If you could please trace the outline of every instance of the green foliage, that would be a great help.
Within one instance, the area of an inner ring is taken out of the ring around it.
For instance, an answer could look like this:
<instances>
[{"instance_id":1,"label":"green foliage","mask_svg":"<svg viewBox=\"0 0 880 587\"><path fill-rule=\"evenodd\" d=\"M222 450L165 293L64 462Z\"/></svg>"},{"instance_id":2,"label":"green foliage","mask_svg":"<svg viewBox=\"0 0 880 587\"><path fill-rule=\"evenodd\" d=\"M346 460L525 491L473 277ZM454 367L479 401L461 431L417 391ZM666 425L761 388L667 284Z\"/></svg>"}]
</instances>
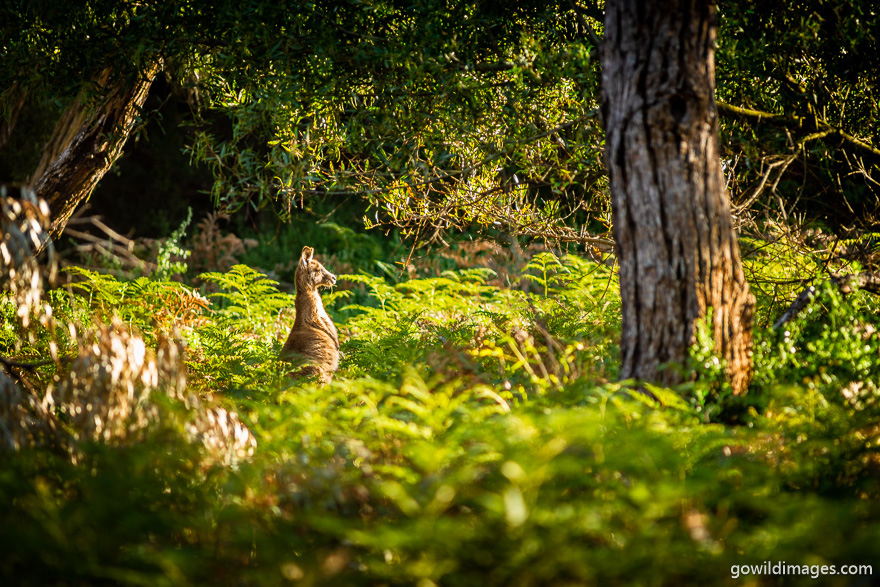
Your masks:
<instances>
[{"instance_id":1,"label":"green foliage","mask_svg":"<svg viewBox=\"0 0 880 587\"><path fill-rule=\"evenodd\" d=\"M185 235L186 230L192 219L192 210L190 207L187 212L187 217L175 231L159 247L155 277L160 281L168 281L172 275L184 273L187 268L185 261L191 253L181 247L181 241ZM172 262L172 257L179 259Z\"/></svg>"},{"instance_id":2,"label":"green foliage","mask_svg":"<svg viewBox=\"0 0 880 587\"><path fill-rule=\"evenodd\" d=\"M769 217L786 216L796 210L827 226L852 225L870 227L876 223L877 202L878 124L880 117L876 96L880 79L876 66L860 57L878 44L880 31L872 2L815 0L796 3L758 3L730 0L719 2L717 93L719 101L765 114L761 115L738 115L722 108L722 134L733 201Z\"/></svg>"},{"instance_id":3,"label":"green foliage","mask_svg":"<svg viewBox=\"0 0 880 587\"><path fill-rule=\"evenodd\" d=\"M5 441L0 479L0 581L8 583L279 584L286 580L315 584L712 584L729 582L731 565L782 560L815 564L873 563L880 534L878 427L880 360L876 301L823 286L816 302L779 334L767 328L804 285L849 266L833 245L822 256L777 235L745 242L747 271L758 300L754 383L744 399L729 396L707 322L697 324L689 369L700 377L676 389L647 388L659 402L615 382L620 311L614 267L577 257L540 253L502 279L489 269L457 269L403 281L386 261L397 236L383 243L350 228L348 220L329 223L323 206L354 210L369 223L397 225L416 241L443 239L444 227L487 227L508 234L574 234L609 217L596 113L599 73L587 24L601 32L601 10L585 3L339 2L223 4L209 10L190 2L87 1L63 10L53 2L7 3L0 8L0 111L11 112L18 83L44 111L60 109L98 74L133 75L160 56L175 84L190 91L195 120L190 153L213 168L215 202L226 208L273 206L284 217L297 205L311 216L250 251L247 261L289 278L304 243L333 258L342 288L323 297L341 333L344 357L333 384L286 378L293 366L276 360L292 320L293 297L262 272L243 265L201 276L212 302L170 277L182 270L184 224L163 246L156 279L125 280L71 267L69 289L48 292L49 314L26 287L21 299L0 297L0 354L14 359L0 369L0 422ZM876 135L876 70L866 58L877 32L868 4L819 1L791 7L740 2L721 3L718 95L723 100L776 115L755 123L722 110L733 196L790 210L801 195L822 206L872 201Z\"/></svg>"},{"instance_id":4,"label":"green foliage","mask_svg":"<svg viewBox=\"0 0 880 587\"><path fill-rule=\"evenodd\" d=\"M534 271L537 275L525 273L523 277L539 285L543 290L543 297L547 297L552 284L564 282L566 276L569 272L559 259L551 252L543 252L533 257L525 267L525 271Z\"/></svg>"},{"instance_id":5,"label":"green foliage","mask_svg":"<svg viewBox=\"0 0 880 587\"><path fill-rule=\"evenodd\" d=\"M487 269L449 271L437 276L394 283L369 274L340 276L340 284L366 288L357 304L346 289L323 295L339 326L345 358L331 385L289 380L276 356L291 319L292 296L278 291L277 283L245 265L200 276L219 291L177 330L187 342L188 400L156 395L157 417L131 442L82 442L75 462L40 447L5 453L0 483L0 541L6 553L0 576L20 583L97 582L168 584L233 582L276 584L289 580L329 584L375 583L494 584L716 584L729 582L731 566L781 560L820 564L872 563L880 533L876 444L878 356L875 303L860 293L844 297L830 288L782 334L759 333L755 381L740 425L709 423L735 407L712 382L674 390L652 389L667 407L612 382L619 310L613 268L577 257L544 254L525 265L523 284L537 293L498 287ZM48 297L57 315L98 322L119 316L153 345L161 336L156 318L184 285L140 279L128 283L82 270L72 270L81 279L72 292ZM190 433L192 394L214 394L237 413L259 444L251 456L223 466ZM710 331L698 327L694 361L710 361ZM37 337L32 352L43 354L49 337Z\"/></svg>"},{"instance_id":6,"label":"green foliage","mask_svg":"<svg viewBox=\"0 0 880 587\"><path fill-rule=\"evenodd\" d=\"M131 3L111 0L89 0L61 12L52 2L16 3L0 8L4 44L0 69L0 111L13 109L18 88L26 88L29 102L67 105L83 87L88 98L97 98L93 80L106 71L114 82L142 74L146 63L161 59L174 89L187 94L193 115L187 144L192 158L210 168L214 180L210 190L216 205L227 211L270 208L289 220L293 207L307 208L309 199L338 196L362 198L371 206L368 223L397 225L416 239L428 237L428 226L485 227L502 222L530 234L550 228L580 209L579 199L604 200L601 133L597 122L599 71L592 28L602 28L598 5L528 0L512 7L432 0L411 3L342 1L224 4L207 11L185 0ZM572 223L581 224L589 218L580 212Z\"/></svg>"},{"instance_id":7,"label":"green foliage","mask_svg":"<svg viewBox=\"0 0 880 587\"><path fill-rule=\"evenodd\" d=\"M727 362L716 352L712 322L713 312L710 310L704 319L695 322L694 343L689 350L689 363L686 367L697 380L683 387L684 394L697 412L702 412L707 420L711 419L721 411L725 400L730 399L732 391L725 372Z\"/></svg>"},{"instance_id":8,"label":"green foliage","mask_svg":"<svg viewBox=\"0 0 880 587\"><path fill-rule=\"evenodd\" d=\"M302 247L308 245L314 248L318 257L335 273L353 273L359 271L374 271L377 266L376 259L389 258L401 246L396 234L383 235L377 231L366 231L362 225L362 216L366 206L342 200L345 205L344 211L337 210L339 203L332 199L326 201L316 198L306 203L306 207L287 223L278 223L276 217L267 222L252 236L259 244L241 256L241 261L249 266L262 268L280 280L293 283L295 271ZM251 231L244 227L241 234L248 235Z\"/></svg>"},{"instance_id":9,"label":"green foliage","mask_svg":"<svg viewBox=\"0 0 880 587\"><path fill-rule=\"evenodd\" d=\"M200 359L190 363L190 371L194 384L220 388L229 391L244 389L271 374L274 366L274 378L279 377L284 367L276 361L281 347L278 338L287 334L282 316L293 308L294 297L277 290L277 282L244 265L237 265L225 273L210 272L198 276L202 281L218 285L221 291L210 295L216 302L210 318L196 328L190 340L192 351Z\"/></svg>"},{"instance_id":10,"label":"green foliage","mask_svg":"<svg viewBox=\"0 0 880 587\"><path fill-rule=\"evenodd\" d=\"M759 372L758 384L768 386L787 380L798 381L811 390L819 390L831 402L838 405L849 405L858 410L873 408L878 391L875 381L880 381L876 357L880 352L880 343L876 334L878 325L876 300L860 292L849 295L843 295L837 287L825 281L819 289L816 300L793 321L784 325L780 332L765 335L756 348L769 355L758 363L765 369Z\"/></svg>"},{"instance_id":11,"label":"green foliage","mask_svg":"<svg viewBox=\"0 0 880 587\"><path fill-rule=\"evenodd\" d=\"M225 273L208 272L198 276L201 280L219 285L221 291L210 296L220 301L219 321L221 326L236 325L253 332L259 331L266 325L266 319L274 316L282 310L291 306L294 298L277 290L278 283L246 265L237 265Z\"/></svg>"},{"instance_id":12,"label":"green foliage","mask_svg":"<svg viewBox=\"0 0 880 587\"><path fill-rule=\"evenodd\" d=\"M558 386L563 379L572 379L590 372L598 376L613 375L617 365L604 352L615 345L607 340L619 323L618 303L602 303L612 278L607 267L570 256L559 259L551 253L541 253L539 260L526 264L525 271L551 266L565 271L568 288L555 285L564 282L523 273L521 278L544 279L553 285L554 298L488 285L495 272L485 268L443 272L440 277L408 280L391 286L382 278L365 275L342 275L339 280L362 284L370 289L370 305L350 304L337 309L337 315L344 316L357 312L343 323L349 335L343 344L347 365L357 373L380 373L387 377L409 364L435 361L441 353L451 369L461 369L462 376L473 373L485 381L504 386L502 396L509 400L542 393L550 386Z\"/></svg>"},{"instance_id":13,"label":"green foliage","mask_svg":"<svg viewBox=\"0 0 880 587\"><path fill-rule=\"evenodd\" d=\"M159 281L145 277L140 277L132 281L125 281L109 275L73 266L66 270L74 278L83 279L71 283L70 290L81 295L69 296L62 292L55 292L55 300L62 310L62 316L87 320L91 311L108 322L112 317L118 317L127 325L141 330L150 342L155 344L157 335L169 334L176 330L188 331L197 321L209 303L197 291L179 282Z\"/></svg>"}]
</instances>

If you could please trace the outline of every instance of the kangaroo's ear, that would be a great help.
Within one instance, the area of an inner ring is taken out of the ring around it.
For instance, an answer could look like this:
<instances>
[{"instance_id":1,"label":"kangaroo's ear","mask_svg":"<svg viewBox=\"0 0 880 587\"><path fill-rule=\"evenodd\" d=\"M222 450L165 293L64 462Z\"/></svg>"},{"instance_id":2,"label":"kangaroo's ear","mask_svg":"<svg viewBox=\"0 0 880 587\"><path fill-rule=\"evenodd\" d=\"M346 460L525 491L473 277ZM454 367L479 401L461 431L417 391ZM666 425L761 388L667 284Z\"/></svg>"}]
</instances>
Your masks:
<instances>
[{"instance_id":1,"label":"kangaroo's ear","mask_svg":"<svg viewBox=\"0 0 880 587\"><path fill-rule=\"evenodd\" d=\"M312 247L305 246L302 251L301 256L300 263L306 266L312 261L313 257L314 251Z\"/></svg>"}]
</instances>

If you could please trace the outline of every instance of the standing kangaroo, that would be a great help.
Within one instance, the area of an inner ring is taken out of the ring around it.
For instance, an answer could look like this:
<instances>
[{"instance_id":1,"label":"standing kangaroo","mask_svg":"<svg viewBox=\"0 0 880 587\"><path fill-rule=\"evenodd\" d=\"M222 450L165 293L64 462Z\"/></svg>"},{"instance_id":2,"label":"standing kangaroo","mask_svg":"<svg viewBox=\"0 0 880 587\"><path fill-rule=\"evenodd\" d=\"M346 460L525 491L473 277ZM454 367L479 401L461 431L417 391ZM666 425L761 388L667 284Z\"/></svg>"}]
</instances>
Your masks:
<instances>
[{"instance_id":1,"label":"standing kangaroo","mask_svg":"<svg viewBox=\"0 0 880 587\"><path fill-rule=\"evenodd\" d=\"M313 258L314 252L313 248L306 246L302 251L295 275L296 294L295 299L295 321L279 357L283 360L290 360L300 357L306 359L308 365L292 374L295 377L318 375L321 383L329 383L338 367L339 355L339 347L338 334L335 326L325 310L318 289L320 287L330 287L336 283L336 276L326 270L322 264Z\"/></svg>"}]
</instances>

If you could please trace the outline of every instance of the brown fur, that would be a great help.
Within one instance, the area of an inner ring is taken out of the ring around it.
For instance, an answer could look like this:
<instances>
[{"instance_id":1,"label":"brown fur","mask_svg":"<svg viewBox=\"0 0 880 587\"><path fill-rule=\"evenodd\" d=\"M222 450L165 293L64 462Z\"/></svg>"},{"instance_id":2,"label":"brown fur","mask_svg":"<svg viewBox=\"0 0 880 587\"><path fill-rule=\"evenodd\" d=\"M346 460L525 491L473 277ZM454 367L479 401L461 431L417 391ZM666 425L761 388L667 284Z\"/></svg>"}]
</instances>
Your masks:
<instances>
[{"instance_id":1,"label":"brown fur","mask_svg":"<svg viewBox=\"0 0 880 587\"><path fill-rule=\"evenodd\" d=\"M339 347L338 334L335 326L325 310L318 289L320 287L330 287L336 283L336 276L325 269L323 265L313 258L314 249L307 246L302 249L301 257L295 275L296 294L295 301L295 321L280 356L284 361L303 357L309 365L291 375L295 377L317 375L322 383L329 383L338 367L339 355Z\"/></svg>"}]
</instances>

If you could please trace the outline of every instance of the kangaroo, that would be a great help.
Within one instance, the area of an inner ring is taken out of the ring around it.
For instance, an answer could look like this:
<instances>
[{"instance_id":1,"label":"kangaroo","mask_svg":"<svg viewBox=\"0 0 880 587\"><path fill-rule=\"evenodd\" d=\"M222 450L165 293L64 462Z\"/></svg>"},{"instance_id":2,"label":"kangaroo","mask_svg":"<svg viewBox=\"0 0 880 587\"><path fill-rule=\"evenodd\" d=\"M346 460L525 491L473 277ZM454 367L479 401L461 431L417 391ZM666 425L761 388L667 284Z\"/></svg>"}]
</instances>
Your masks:
<instances>
[{"instance_id":1,"label":"kangaroo","mask_svg":"<svg viewBox=\"0 0 880 587\"><path fill-rule=\"evenodd\" d=\"M339 355L339 343L337 330L324 308L318 289L320 287L330 287L336 283L336 276L326 270L322 264L313 258L314 248L306 246L303 250L295 274L296 295L295 300L295 321L280 354L281 360L290 360L299 357L307 359L307 366L291 374L294 378L318 374L321 383L329 383L338 367Z\"/></svg>"}]
</instances>

